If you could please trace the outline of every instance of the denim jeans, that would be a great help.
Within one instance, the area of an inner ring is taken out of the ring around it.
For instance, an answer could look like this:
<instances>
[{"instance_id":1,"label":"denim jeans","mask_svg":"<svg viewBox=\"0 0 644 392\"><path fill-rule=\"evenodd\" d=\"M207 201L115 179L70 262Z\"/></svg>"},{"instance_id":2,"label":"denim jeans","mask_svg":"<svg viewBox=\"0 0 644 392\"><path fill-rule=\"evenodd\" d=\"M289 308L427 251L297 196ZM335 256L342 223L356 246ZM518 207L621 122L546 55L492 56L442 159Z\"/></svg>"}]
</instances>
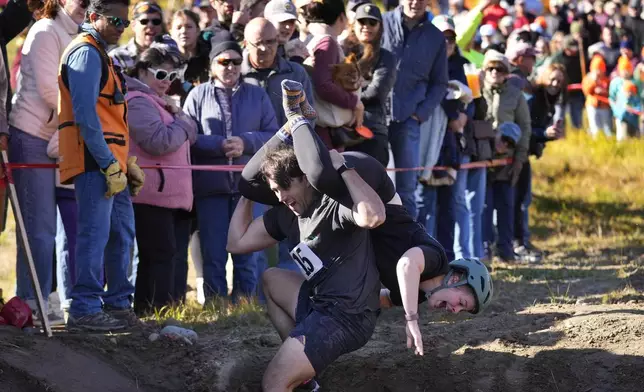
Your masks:
<instances>
[{"instance_id":1,"label":"denim jeans","mask_svg":"<svg viewBox=\"0 0 644 392\"><path fill-rule=\"evenodd\" d=\"M514 225L513 214L514 216L515 188L507 181L495 181L487 185L487 190L483 221L483 240L487 243L488 247L495 242L495 235L493 219L493 215L495 210L497 215L497 226L498 238L496 238L497 252L500 257L507 258L513 256L514 252L512 242L514 235L513 231Z\"/></svg>"},{"instance_id":2,"label":"denim jeans","mask_svg":"<svg viewBox=\"0 0 644 392\"><path fill-rule=\"evenodd\" d=\"M583 111L585 103L585 97L582 95L573 94L569 97L568 106L568 111L570 115L573 126L578 129L582 129L582 119Z\"/></svg>"},{"instance_id":3,"label":"denim jeans","mask_svg":"<svg viewBox=\"0 0 644 392\"><path fill-rule=\"evenodd\" d=\"M22 215L42 295L46 300L52 289L52 282L54 270L54 263L56 228L55 169L20 169L13 171L13 178ZM33 136L14 127L10 127L11 137L9 143L9 161L16 163L41 163L52 164L56 162L48 157L46 152L48 141ZM16 268L17 282L16 295L24 300L34 300L36 297L31 280L27 255L20 230L16 230L17 234L17 253Z\"/></svg>"},{"instance_id":4,"label":"denim jeans","mask_svg":"<svg viewBox=\"0 0 644 392\"><path fill-rule=\"evenodd\" d=\"M419 149L420 137L420 124L415 120L410 118L404 122L392 122L389 127L389 140L393 155L395 168L411 168L420 166L420 153ZM418 212L415 200L415 194L418 182L418 171L404 171L402 172L396 172L395 179L397 193L400 195L403 205L412 217L416 217Z\"/></svg>"},{"instance_id":5,"label":"denim jeans","mask_svg":"<svg viewBox=\"0 0 644 392\"><path fill-rule=\"evenodd\" d=\"M228 231L231 217L239 199L239 195L224 194L196 198L199 233L203 258L204 291L207 300L216 296L226 297L228 292L226 276L226 266L228 255L226 248ZM257 258L255 253L241 255L237 254L232 254L233 266L233 285L232 296L234 301L238 296L254 296L257 282L256 273L257 265Z\"/></svg>"},{"instance_id":6,"label":"denim jeans","mask_svg":"<svg viewBox=\"0 0 644 392\"><path fill-rule=\"evenodd\" d=\"M453 196L454 186L443 186L435 187L419 184L416 193L419 208L418 218L418 222L425 226L427 232L439 242L445 249L447 257L450 261L454 259L454 252L453 248L454 240L454 226L455 224L454 217Z\"/></svg>"},{"instance_id":7,"label":"denim jeans","mask_svg":"<svg viewBox=\"0 0 644 392\"><path fill-rule=\"evenodd\" d=\"M78 216L74 190L70 189L56 188L56 201L58 206L56 244L56 254L57 258L56 269L58 291L62 309L68 309L71 303L71 295L72 289L76 281L76 269L75 256L77 229Z\"/></svg>"},{"instance_id":8,"label":"denim jeans","mask_svg":"<svg viewBox=\"0 0 644 392\"><path fill-rule=\"evenodd\" d=\"M76 318L100 312L102 304L115 308L124 309L131 307L134 287L127 278L135 232L133 208L128 188L110 198L106 198L107 185L104 175L98 171L91 171L77 175L74 180L78 212L78 227L76 253L76 270L77 280L72 291L72 301L69 313ZM107 292L104 288L103 269L107 284Z\"/></svg>"},{"instance_id":9,"label":"denim jeans","mask_svg":"<svg viewBox=\"0 0 644 392\"><path fill-rule=\"evenodd\" d=\"M189 243L192 231L193 217L190 212L184 211L177 211L178 216L175 222L175 231L176 251L173 262L175 268L174 285L175 291L173 295L173 298L178 301L185 301L185 298L187 290L188 268L188 251Z\"/></svg>"},{"instance_id":10,"label":"denim jeans","mask_svg":"<svg viewBox=\"0 0 644 392\"><path fill-rule=\"evenodd\" d=\"M521 245L528 243L530 239L529 220L529 207L532 201L532 175L530 163L528 159L524 164L518 181L515 188L514 228L514 237L518 242Z\"/></svg>"},{"instance_id":11,"label":"denim jeans","mask_svg":"<svg viewBox=\"0 0 644 392\"><path fill-rule=\"evenodd\" d=\"M592 137L596 137L600 130L604 133L606 137L610 137L612 134L612 117L610 108L597 108L590 105L586 105L586 110L589 126L589 131Z\"/></svg>"},{"instance_id":12,"label":"denim jeans","mask_svg":"<svg viewBox=\"0 0 644 392\"><path fill-rule=\"evenodd\" d=\"M454 188L453 196L455 223L455 233L454 250L456 259L474 257L483 258L482 217L485 203L486 185L486 168L468 169L463 169L459 170ZM463 156L461 164L469 163L471 159L469 156Z\"/></svg>"}]
</instances>

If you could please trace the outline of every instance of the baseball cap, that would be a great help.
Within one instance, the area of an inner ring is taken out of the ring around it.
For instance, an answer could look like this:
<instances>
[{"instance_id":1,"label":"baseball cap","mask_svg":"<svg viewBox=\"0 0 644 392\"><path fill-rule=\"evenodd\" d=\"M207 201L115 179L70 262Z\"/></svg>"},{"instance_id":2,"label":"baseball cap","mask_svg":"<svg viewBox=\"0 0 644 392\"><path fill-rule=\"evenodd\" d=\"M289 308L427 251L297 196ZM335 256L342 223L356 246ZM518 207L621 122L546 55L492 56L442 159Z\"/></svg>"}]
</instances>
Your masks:
<instances>
[{"instance_id":1,"label":"baseball cap","mask_svg":"<svg viewBox=\"0 0 644 392\"><path fill-rule=\"evenodd\" d=\"M347 4L347 10L355 12L357 12L357 8L362 5L365 4L371 3L371 1L367 0L349 0Z\"/></svg>"},{"instance_id":2,"label":"baseball cap","mask_svg":"<svg viewBox=\"0 0 644 392\"><path fill-rule=\"evenodd\" d=\"M442 32L450 30L455 32L455 24L452 18L446 15L438 15L433 18L432 22L436 28L437 28Z\"/></svg>"},{"instance_id":3,"label":"baseball cap","mask_svg":"<svg viewBox=\"0 0 644 392\"><path fill-rule=\"evenodd\" d=\"M291 20L297 20L297 14L295 6L290 0L270 0L266 5L264 11L264 17L269 20L273 22L283 22Z\"/></svg>"},{"instance_id":4,"label":"baseball cap","mask_svg":"<svg viewBox=\"0 0 644 392\"><path fill-rule=\"evenodd\" d=\"M157 3L148 1L138 2L134 7L133 12L133 19L138 19L138 17L144 14L151 13L158 13L163 16L163 12L161 8Z\"/></svg>"},{"instance_id":5,"label":"baseball cap","mask_svg":"<svg viewBox=\"0 0 644 392\"><path fill-rule=\"evenodd\" d=\"M486 69L489 64L493 62L502 64L508 72L510 69L510 65L508 60L506 56L499 52L495 50L487 50L485 54L483 64L483 68Z\"/></svg>"},{"instance_id":6,"label":"baseball cap","mask_svg":"<svg viewBox=\"0 0 644 392\"><path fill-rule=\"evenodd\" d=\"M366 19L371 19L379 21L382 21L382 17L381 13L379 9L376 5L369 3L363 3L357 7L356 11L355 20Z\"/></svg>"}]
</instances>

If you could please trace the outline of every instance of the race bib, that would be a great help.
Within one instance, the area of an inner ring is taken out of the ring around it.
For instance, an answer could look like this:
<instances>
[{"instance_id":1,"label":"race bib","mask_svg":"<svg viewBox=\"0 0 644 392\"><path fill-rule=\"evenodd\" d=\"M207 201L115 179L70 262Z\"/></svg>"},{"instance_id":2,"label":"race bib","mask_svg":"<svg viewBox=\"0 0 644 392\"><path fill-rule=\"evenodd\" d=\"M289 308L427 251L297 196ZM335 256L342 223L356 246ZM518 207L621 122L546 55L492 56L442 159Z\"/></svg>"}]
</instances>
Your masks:
<instances>
[{"instance_id":1,"label":"race bib","mask_svg":"<svg viewBox=\"0 0 644 392\"><path fill-rule=\"evenodd\" d=\"M323 267L323 263L311 249L303 242L300 242L290 253L291 257L293 258L296 263L307 280L312 279Z\"/></svg>"}]
</instances>

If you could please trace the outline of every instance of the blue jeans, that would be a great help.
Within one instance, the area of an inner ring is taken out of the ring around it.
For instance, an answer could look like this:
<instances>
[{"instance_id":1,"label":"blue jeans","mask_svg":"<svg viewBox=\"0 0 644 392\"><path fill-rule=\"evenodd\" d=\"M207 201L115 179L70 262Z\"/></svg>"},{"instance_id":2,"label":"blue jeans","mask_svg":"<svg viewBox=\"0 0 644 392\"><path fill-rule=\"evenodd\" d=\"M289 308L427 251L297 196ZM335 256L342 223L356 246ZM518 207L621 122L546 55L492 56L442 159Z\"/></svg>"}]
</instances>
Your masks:
<instances>
[{"instance_id":1,"label":"blue jeans","mask_svg":"<svg viewBox=\"0 0 644 392\"><path fill-rule=\"evenodd\" d=\"M424 225L428 233L438 241L445 249L448 260L454 260L454 255L453 247L454 241L454 219L453 196L454 186L442 186L436 187L419 184L416 193L419 207L418 220L420 224Z\"/></svg>"},{"instance_id":2,"label":"blue jeans","mask_svg":"<svg viewBox=\"0 0 644 392\"><path fill-rule=\"evenodd\" d=\"M415 120L410 118L404 122L392 122L389 127L389 140L393 155L395 168L411 168L420 166L420 153L419 149L420 141L420 124ZM397 193L401 196L402 203L412 217L416 217L418 212L415 200L415 194L418 181L418 171L405 171L403 172L396 172L395 178Z\"/></svg>"},{"instance_id":3,"label":"blue jeans","mask_svg":"<svg viewBox=\"0 0 644 392\"><path fill-rule=\"evenodd\" d=\"M51 291L54 268L54 263L56 228L55 169L21 169L13 171L13 177L16 189L18 201L21 211L42 295L46 300ZM52 164L56 162L48 157L46 152L48 141L33 136L14 127L10 127L11 136L9 144L9 161L16 163L41 163ZM34 300L36 297L31 280L26 250L20 230L16 230L17 234L17 255L16 266L17 284L16 295L24 300Z\"/></svg>"},{"instance_id":4,"label":"blue jeans","mask_svg":"<svg viewBox=\"0 0 644 392\"><path fill-rule=\"evenodd\" d=\"M71 295L72 289L76 281L76 269L75 256L78 216L74 190L58 188L56 191L56 196L58 208L56 243L56 256L57 258L56 271L58 291L62 309L68 309L71 303Z\"/></svg>"},{"instance_id":5,"label":"blue jeans","mask_svg":"<svg viewBox=\"0 0 644 392\"><path fill-rule=\"evenodd\" d=\"M226 246L230 220L239 199L239 195L232 195L225 194L196 198L198 226L203 258L204 292L207 300L216 296L227 297L228 289L226 277L226 265L228 257ZM232 296L234 300L240 296L254 296L257 282L256 272L257 266L257 258L255 253L249 254L233 254L233 285Z\"/></svg>"},{"instance_id":6,"label":"blue jeans","mask_svg":"<svg viewBox=\"0 0 644 392\"><path fill-rule=\"evenodd\" d=\"M115 308L122 309L131 308L134 287L127 278L135 232L133 208L128 188L110 198L106 198L107 185L104 175L98 171L89 171L76 176L74 181L78 212L78 227L76 253L76 274L77 280L72 291L72 301L69 313L76 318L100 312L102 304ZM107 282L107 292L104 288L103 271Z\"/></svg>"},{"instance_id":7,"label":"blue jeans","mask_svg":"<svg viewBox=\"0 0 644 392\"><path fill-rule=\"evenodd\" d=\"M479 169L459 170L454 188L453 197L455 221L455 237L454 246L455 258L483 257L482 220L483 211L485 203L486 185L486 168L477 168ZM470 156L463 156L461 164L469 163L471 160Z\"/></svg>"},{"instance_id":8,"label":"blue jeans","mask_svg":"<svg viewBox=\"0 0 644 392\"><path fill-rule=\"evenodd\" d=\"M497 216L497 226L498 238L496 238L497 252L500 257L505 258L510 258L514 253L512 242L514 235L513 227L514 223L513 217L514 213L515 189L509 181L495 181L487 185L487 190L484 213L483 233L484 237L483 239L489 246L495 242L495 236L493 218L493 214L496 209Z\"/></svg>"},{"instance_id":9,"label":"blue jeans","mask_svg":"<svg viewBox=\"0 0 644 392\"><path fill-rule=\"evenodd\" d=\"M517 185L516 183L515 198L514 223L514 237L520 245L524 245L528 243L530 239L529 220L529 207L532 201L532 179L531 166L529 160L524 163Z\"/></svg>"},{"instance_id":10,"label":"blue jeans","mask_svg":"<svg viewBox=\"0 0 644 392\"><path fill-rule=\"evenodd\" d=\"M582 125L582 119L583 111L585 103L585 97L582 95L573 94L569 97L568 106L568 111L570 115L573 126L578 129L581 129Z\"/></svg>"}]
</instances>

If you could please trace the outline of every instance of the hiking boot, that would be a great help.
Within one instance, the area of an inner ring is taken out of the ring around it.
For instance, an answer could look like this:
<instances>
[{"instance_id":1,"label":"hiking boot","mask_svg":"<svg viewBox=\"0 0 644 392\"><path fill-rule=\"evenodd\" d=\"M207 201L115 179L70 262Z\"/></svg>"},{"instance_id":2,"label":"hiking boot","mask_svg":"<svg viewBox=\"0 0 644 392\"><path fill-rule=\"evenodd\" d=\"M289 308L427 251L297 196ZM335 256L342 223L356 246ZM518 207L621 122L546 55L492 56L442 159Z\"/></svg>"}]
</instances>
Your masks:
<instances>
[{"instance_id":1,"label":"hiking boot","mask_svg":"<svg viewBox=\"0 0 644 392\"><path fill-rule=\"evenodd\" d=\"M116 308L106 305L105 305L103 309L106 314L107 314L115 319L123 321L127 323L127 328L133 327L142 326L143 322L139 319L132 308L130 307L124 309Z\"/></svg>"},{"instance_id":2,"label":"hiking boot","mask_svg":"<svg viewBox=\"0 0 644 392\"><path fill-rule=\"evenodd\" d=\"M71 315L69 315L67 323L67 329L71 331L100 332L104 332L117 331L125 329L128 327L128 323L123 320L119 320L108 314L102 311L97 313L79 317L77 318Z\"/></svg>"},{"instance_id":3,"label":"hiking boot","mask_svg":"<svg viewBox=\"0 0 644 392\"><path fill-rule=\"evenodd\" d=\"M321 388L318 382L313 378L308 381L302 384L294 389L294 392L306 392L308 391L313 392L317 392L321 391Z\"/></svg>"}]
</instances>

